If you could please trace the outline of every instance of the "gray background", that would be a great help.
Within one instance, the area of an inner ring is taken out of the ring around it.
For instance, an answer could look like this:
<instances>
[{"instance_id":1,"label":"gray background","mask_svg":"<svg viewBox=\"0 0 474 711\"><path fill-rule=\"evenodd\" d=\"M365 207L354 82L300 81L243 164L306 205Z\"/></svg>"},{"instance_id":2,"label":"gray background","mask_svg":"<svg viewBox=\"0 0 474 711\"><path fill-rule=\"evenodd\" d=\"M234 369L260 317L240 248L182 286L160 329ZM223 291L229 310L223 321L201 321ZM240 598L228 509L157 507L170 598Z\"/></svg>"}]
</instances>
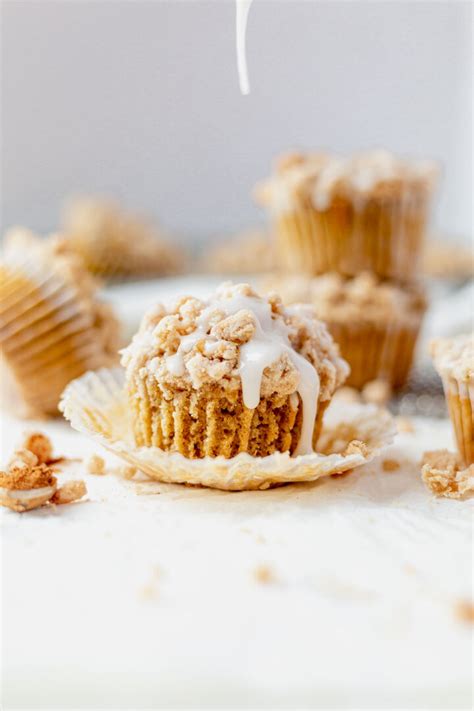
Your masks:
<instances>
[{"instance_id":1,"label":"gray background","mask_svg":"<svg viewBox=\"0 0 474 711\"><path fill-rule=\"evenodd\" d=\"M445 172L437 215L438 227L469 239L471 227L471 153L472 99L471 66L472 7L469 2L339 2L255 0L250 12L247 43L252 94L242 98L238 88L235 57L234 3L230 0L203 1L33 0L7 0L2 3L2 129L3 227L19 222L42 231L55 227L63 197L72 192L91 192L119 197L131 208L147 212L194 239L248 225L264 217L249 197L254 182L268 173L272 157L286 147L325 147L342 151L382 145L401 153L440 158Z\"/></svg>"}]
</instances>

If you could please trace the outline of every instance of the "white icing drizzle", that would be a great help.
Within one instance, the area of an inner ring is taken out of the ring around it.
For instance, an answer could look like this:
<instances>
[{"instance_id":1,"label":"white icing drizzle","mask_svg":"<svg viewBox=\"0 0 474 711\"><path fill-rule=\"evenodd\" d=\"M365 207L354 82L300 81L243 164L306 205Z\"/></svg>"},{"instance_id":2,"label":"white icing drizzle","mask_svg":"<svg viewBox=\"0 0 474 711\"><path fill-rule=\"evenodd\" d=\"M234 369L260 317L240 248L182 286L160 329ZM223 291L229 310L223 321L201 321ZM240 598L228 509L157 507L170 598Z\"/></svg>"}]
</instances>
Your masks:
<instances>
[{"instance_id":1,"label":"white icing drizzle","mask_svg":"<svg viewBox=\"0 0 474 711\"><path fill-rule=\"evenodd\" d=\"M184 356L202 339L206 339L205 349L210 352L217 341L209 333L211 326L210 319L219 310L229 317L243 310L251 311L255 319L256 330L252 338L240 347L239 375L241 379L244 405L250 409L255 409L260 402L263 371L277 361L282 355L287 354L300 376L297 390L290 396L290 404L295 409L298 405L298 394L301 399L303 410L303 417L300 438L294 454L299 455L313 453L312 439L318 404L320 382L316 368L305 358L294 350L288 338L288 328L282 319L273 319L270 304L262 298L240 295L226 298L222 296L210 301L197 320L197 328L187 336L182 337L176 354L166 357L166 366L171 374L179 376L184 374L185 370Z\"/></svg>"},{"instance_id":2,"label":"white icing drizzle","mask_svg":"<svg viewBox=\"0 0 474 711\"><path fill-rule=\"evenodd\" d=\"M246 95L250 93L250 88L248 74L248 69L246 55L246 31L248 15L252 0L236 0L236 36L237 64L240 89L242 94Z\"/></svg>"}]
</instances>

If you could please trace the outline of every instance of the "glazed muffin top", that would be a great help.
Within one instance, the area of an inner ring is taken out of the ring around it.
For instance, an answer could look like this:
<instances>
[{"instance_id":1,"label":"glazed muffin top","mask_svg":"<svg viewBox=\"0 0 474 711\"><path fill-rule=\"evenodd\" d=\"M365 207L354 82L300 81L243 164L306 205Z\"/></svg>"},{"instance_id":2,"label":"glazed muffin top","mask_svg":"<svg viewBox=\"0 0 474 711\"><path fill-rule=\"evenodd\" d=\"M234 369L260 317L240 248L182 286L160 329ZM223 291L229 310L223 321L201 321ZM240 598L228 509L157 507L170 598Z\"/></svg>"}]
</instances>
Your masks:
<instances>
[{"instance_id":1,"label":"glazed muffin top","mask_svg":"<svg viewBox=\"0 0 474 711\"><path fill-rule=\"evenodd\" d=\"M206 302L186 295L168 307L157 305L145 315L138 333L123 352L122 363L125 367L127 379L154 377L168 397L182 389L242 389L244 404L251 409L256 408L261 398L276 394L285 396L300 395L303 405L302 440L307 439L311 450L311 439L318 401L329 401L335 389L345 380L349 371L348 365L339 355L338 348L323 323L317 320L312 307L300 305L284 308L278 296L261 297L247 284L233 285L225 282Z\"/></svg>"},{"instance_id":2,"label":"glazed muffin top","mask_svg":"<svg viewBox=\"0 0 474 711\"><path fill-rule=\"evenodd\" d=\"M436 369L442 377L449 377L459 381L472 384L474 381L474 334L463 334L453 338L442 338L433 340L430 344L430 351L433 358Z\"/></svg>"},{"instance_id":3,"label":"glazed muffin top","mask_svg":"<svg viewBox=\"0 0 474 711\"><path fill-rule=\"evenodd\" d=\"M375 274L364 272L352 278L345 278L337 273L330 273L314 278L299 276L279 276L267 277L264 283L265 290L277 290L285 303L307 302L313 305L319 318L324 321L340 323L361 323L382 324L395 322L410 325L417 325L426 307L426 300L420 285L414 284L405 287L380 280Z\"/></svg>"},{"instance_id":4,"label":"glazed muffin top","mask_svg":"<svg viewBox=\"0 0 474 711\"><path fill-rule=\"evenodd\" d=\"M110 356L111 362L115 360L120 343L120 325L110 305L96 297L100 284L85 268L82 259L68 249L67 241L60 235L54 234L43 239L24 227L13 227L5 235L1 267L5 272L5 279L11 278L16 279L21 275L35 283L41 284L44 298L52 298L59 288L63 290L63 300L72 300L84 318L84 327L96 329L97 345L105 355Z\"/></svg>"},{"instance_id":5,"label":"glazed muffin top","mask_svg":"<svg viewBox=\"0 0 474 711\"><path fill-rule=\"evenodd\" d=\"M293 153L284 155L276 161L274 174L267 180L257 185L254 198L261 204L279 213L284 213L311 204L319 211L327 210L335 198L349 199L357 206L363 200L372 197L385 197L396 195L401 198L414 194L429 195L435 187L438 171L436 164L432 161L409 160L398 157L385 150L372 150L345 157L328 153Z\"/></svg>"}]
</instances>

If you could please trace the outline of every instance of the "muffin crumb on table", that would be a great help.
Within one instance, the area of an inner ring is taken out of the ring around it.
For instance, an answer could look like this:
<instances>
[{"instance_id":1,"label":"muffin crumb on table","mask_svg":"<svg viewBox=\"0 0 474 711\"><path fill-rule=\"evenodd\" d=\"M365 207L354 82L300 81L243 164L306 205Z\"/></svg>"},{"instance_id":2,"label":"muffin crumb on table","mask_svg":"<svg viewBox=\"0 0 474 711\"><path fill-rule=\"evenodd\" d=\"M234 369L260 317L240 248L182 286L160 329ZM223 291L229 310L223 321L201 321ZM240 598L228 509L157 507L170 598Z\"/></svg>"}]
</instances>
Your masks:
<instances>
[{"instance_id":1,"label":"muffin crumb on table","mask_svg":"<svg viewBox=\"0 0 474 711\"><path fill-rule=\"evenodd\" d=\"M101 475L105 474L105 462L103 458L96 454L93 454L87 459L86 464L86 470L89 474L96 475Z\"/></svg>"},{"instance_id":2,"label":"muffin crumb on table","mask_svg":"<svg viewBox=\"0 0 474 711\"><path fill-rule=\"evenodd\" d=\"M421 472L424 483L436 496L442 496L455 499L461 499L465 495L474 493L474 463L464 469L457 455L452 453L447 450L428 451L423 455Z\"/></svg>"}]
</instances>

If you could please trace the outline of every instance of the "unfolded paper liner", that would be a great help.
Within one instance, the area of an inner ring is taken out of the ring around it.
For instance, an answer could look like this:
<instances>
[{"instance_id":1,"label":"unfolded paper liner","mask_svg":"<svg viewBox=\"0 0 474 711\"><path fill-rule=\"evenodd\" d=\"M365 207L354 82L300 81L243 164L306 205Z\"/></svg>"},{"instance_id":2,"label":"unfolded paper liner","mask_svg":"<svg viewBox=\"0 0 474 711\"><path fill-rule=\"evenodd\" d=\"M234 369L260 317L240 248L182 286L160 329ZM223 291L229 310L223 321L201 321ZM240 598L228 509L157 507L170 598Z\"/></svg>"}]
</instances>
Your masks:
<instances>
[{"instance_id":1,"label":"unfolded paper liner","mask_svg":"<svg viewBox=\"0 0 474 711\"><path fill-rule=\"evenodd\" d=\"M401 190L400 195L382 199L368 199L356 204L347 199L338 198L325 210L318 210L309 202L294 211L275 215L274 229L276 237L278 263L283 269L315 275L333 271L351 276L363 271L371 271L382 277L408 281L416 275L421 255L429 209L429 198L410 194L410 189Z\"/></svg>"},{"instance_id":2,"label":"unfolded paper liner","mask_svg":"<svg viewBox=\"0 0 474 711\"><path fill-rule=\"evenodd\" d=\"M334 405L328 409L319 443L321 453L292 457L287 453L277 453L261 458L242 453L230 459L220 458L188 459L178 453L166 452L155 447L137 447L132 438L131 416L124 388L124 371L116 367L88 373L69 384L62 396L60 409L73 428L92 437L99 443L142 471L151 478L162 482L195 484L225 490L254 490L291 482L311 482L324 476L345 472L367 463L392 441L396 429L389 413L374 406L344 403L342 407Z\"/></svg>"},{"instance_id":3,"label":"unfolded paper liner","mask_svg":"<svg viewBox=\"0 0 474 711\"><path fill-rule=\"evenodd\" d=\"M409 326L395 321L377 324L371 323L344 323L327 321L327 325L334 339L339 345L342 357L350 364L351 371L345 384L352 387L361 388L367 383L379 379L385 380L395 389L401 388L406 382L412 363L421 320L421 314L418 324Z\"/></svg>"},{"instance_id":4,"label":"unfolded paper liner","mask_svg":"<svg viewBox=\"0 0 474 711\"><path fill-rule=\"evenodd\" d=\"M474 463L474 385L471 383L466 383L451 377L444 377L443 382L450 417L453 427L459 453L465 465L469 465Z\"/></svg>"},{"instance_id":5,"label":"unfolded paper liner","mask_svg":"<svg viewBox=\"0 0 474 711\"><path fill-rule=\"evenodd\" d=\"M0 347L2 358L2 400L22 416L58 415L57 406L60 395L67 383L88 370L110 364L113 358L105 351L91 313L84 305L79 290L43 265L26 260L21 266L6 264L0 265Z\"/></svg>"}]
</instances>

